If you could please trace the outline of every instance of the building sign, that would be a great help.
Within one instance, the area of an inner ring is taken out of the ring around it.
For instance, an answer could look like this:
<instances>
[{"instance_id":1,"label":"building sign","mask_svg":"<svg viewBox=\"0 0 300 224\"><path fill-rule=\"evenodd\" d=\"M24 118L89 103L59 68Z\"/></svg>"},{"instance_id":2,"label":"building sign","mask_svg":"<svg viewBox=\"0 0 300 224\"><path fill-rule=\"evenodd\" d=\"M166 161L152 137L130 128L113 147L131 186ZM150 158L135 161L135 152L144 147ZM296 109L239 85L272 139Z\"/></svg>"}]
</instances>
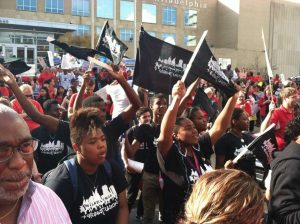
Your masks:
<instances>
[{"instance_id":1,"label":"building sign","mask_svg":"<svg viewBox=\"0 0 300 224\"><path fill-rule=\"evenodd\" d=\"M207 8L207 4L205 0L154 0L154 2L159 3L163 3L170 4L170 6L181 6L191 8L198 8L196 9L203 8Z\"/></svg>"}]
</instances>

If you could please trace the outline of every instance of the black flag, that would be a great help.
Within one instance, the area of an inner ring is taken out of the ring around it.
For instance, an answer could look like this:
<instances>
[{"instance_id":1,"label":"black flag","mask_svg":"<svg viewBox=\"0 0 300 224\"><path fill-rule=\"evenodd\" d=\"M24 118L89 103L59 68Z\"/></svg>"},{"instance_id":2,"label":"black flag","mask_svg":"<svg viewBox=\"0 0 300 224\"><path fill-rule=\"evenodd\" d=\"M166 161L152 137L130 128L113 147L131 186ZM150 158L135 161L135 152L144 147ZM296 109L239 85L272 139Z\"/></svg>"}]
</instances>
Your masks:
<instances>
[{"instance_id":1,"label":"black flag","mask_svg":"<svg viewBox=\"0 0 300 224\"><path fill-rule=\"evenodd\" d=\"M108 21L106 21L104 26L103 27L100 35L98 41L97 45L95 49L100 52L100 54L106 57L113 62L113 64L117 65L121 62L124 55L128 48L116 35L112 27L109 26Z\"/></svg>"},{"instance_id":2,"label":"black flag","mask_svg":"<svg viewBox=\"0 0 300 224\"><path fill-rule=\"evenodd\" d=\"M273 123L272 125L268 127L265 131L250 143L247 148L255 155L257 159L261 162L265 169L270 169L270 164L273 158L273 152L278 150L277 142L275 136L275 126Z\"/></svg>"},{"instance_id":3,"label":"black flag","mask_svg":"<svg viewBox=\"0 0 300 224\"><path fill-rule=\"evenodd\" d=\"M172 45L150 35L146 31L141 31L139 41L139 52L136 58L136 66L134 72L133 80L133 84L147 89L154 92L159 93L170 94L173 86L178 80L180 80L189 61L193 53L177 46ZM198 77L189 74L185 82L186 86L190 85Z\"/></svg>"},{"instance_id":4,"label":"black flag","mask_svg":"<svg viewBox=\"0 0 300 224\"><path fill-rule=\"evenodd\" d=\"M97 54L101 54L98 51L93 49L81 47L69 45L65 43L61 42L57 40L51 40L49 42L61 48L66 52L79 59L82 59L88 61L88 56L93 57Z\"/></svg>"},{"instance_id":5,"label":"black flag","mask_svg":"<svg viewBox=\"0 0 300 224\"><path fill-rule=\"evenodd\" d=\"M236 93L236 90L233 83L227 77L222 70L219 64L214 56L211 51L206 41L207 40L204 40L194 60L191 68L190 73L196 74L201 78L207 81L227 95L227 97L230 97Z\"/></svg>"},{"instance_id":6,"label":"black flag","mask_svg":"<svg viewBox=\"0 0 300 224\"><path fill-rule=\"evenodd\" d=\"M139 48L139 57L137 57L139 64L138 69L135 69L133 79L133 83L154 92L161 92L167 94L171 93L171 89L176 82L180 80L189 61L192 56L192 52L177 46L172 45L150 35L144 31L140 31ZM189 86L198 76L214 85L213 86L222 91L229 97L233 95L236 91L233 83L225 76L209 48L205 40L204 40L193 62L190 70L185 81L186 86Z\"/></svg>"},{"instance_id":7,"label":"black flag","mask_svg":"<svg viewBox=\"0 0 300 224\"><path fill-rule=\"evenodd\" d=\"M8 62L4 62L3 65L6 68L14 75L17 75L27 71L31 69L31 67L26 64L23 60L19 59L17 60L16 60Z\"/></svg>"}]
</instances>

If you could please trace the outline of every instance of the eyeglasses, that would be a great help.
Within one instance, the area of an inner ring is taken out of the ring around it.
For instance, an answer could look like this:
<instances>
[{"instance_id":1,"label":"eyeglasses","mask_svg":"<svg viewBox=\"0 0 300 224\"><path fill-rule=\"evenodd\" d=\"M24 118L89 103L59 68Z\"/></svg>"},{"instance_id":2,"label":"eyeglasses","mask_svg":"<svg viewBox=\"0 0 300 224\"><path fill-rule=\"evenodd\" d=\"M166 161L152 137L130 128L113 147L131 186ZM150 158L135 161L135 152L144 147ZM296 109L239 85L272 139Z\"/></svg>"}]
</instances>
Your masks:
<instances>
[{"instance_id":1,"label":"eyeglasses","mask_svg":"<svg viewBox=\"0 0 300 224\"><path fill-rule=\"evenodd\" d=\"M32 95L24 95L28 98L32 98Z\"/></svg>"},{"instance_id":2,"label":"eyeglasses","mask_svg":"<svg viewBox=\"0 0 300 224\"><path fill-rule=\"evenodd\" d=\"M17 151L20 153L23 158L32 156L33 153L36 149L38 145L38 140L34 139L30 139L26 141L17 146L1 145L0 146L0 164L9 161L12 157L15 151Z\"/></svg>"}]
</instances>

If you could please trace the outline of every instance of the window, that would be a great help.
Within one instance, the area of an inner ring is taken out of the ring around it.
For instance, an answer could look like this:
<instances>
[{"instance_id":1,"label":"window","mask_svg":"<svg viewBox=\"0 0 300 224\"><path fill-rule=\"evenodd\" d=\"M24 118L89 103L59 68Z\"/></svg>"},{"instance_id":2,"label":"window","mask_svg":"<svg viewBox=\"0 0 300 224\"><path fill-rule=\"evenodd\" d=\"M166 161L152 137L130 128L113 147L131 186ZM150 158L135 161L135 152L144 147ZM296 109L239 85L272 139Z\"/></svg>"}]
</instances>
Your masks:
<instances>
[{"instance_id":1,"label":"window","mask_svg":"<svg viewBox=\"0 0 300 224\"><path fill-rule=\"evenodd\" d=\"M120 20L134 21L134 2L130 1L126 1L122 0L124 1L121 0L120 5Z\"/></svg>"},{"instance_id":2,"label":"window","mask_svg":"<svg viewBox=\"0 0 300 224\"><path fill-rule=\"evenodd\" d=\"M227 65L231 64L231 58L219 58L218 61L221 67L221 69L226 69L227 67Z\"/></svg>"},{"instance_id":3,"label":"window","mask_svg":"<svg viewBox=\"0 0 300 224\"><path fill-rule=\"evenodd\" d=\"M174 7L163 7L163 24L166 25L176 25L176 8Z\"/></svg>"},{"instance_id":4,"label":"window","mask_svg":"<svg viewBox=\"0 0 300 224\"><path fill-rule=\"evenodd\" d=\"M156 33L151 31L146 33L148 33L148 34L154 37L156 37Z\"/></svg>"},{"instance_id":5,"label":"window","mask_svg":"<svg viewBox=\"0 0 300 224\"><path fill-rule=\"evenodd\" d=\"M114 0L97 0L97 17L106 18L112 19L114 16Z\"/></svg>"},{"instance_id":6,"label":"window","mask_svg":"<svg viewBox=\"0 0 300 224\"><path fill-rule=\"evenodd\" d=\"M163 33L162 36L162 40L164 40L164 41L169 43L175 45L176 41L175 43L176 37L177 36L173 33Z\"/></svg>"},{"instance_id":7,"label":"window","mask_svg":"<svg viewBox=\"0 0 300 224\"><path fill-rule=\"evenodd\" d=\"M37 10L37 0L17 0L17 10L27 11L31 11L36 12Z\"/></svg>"},{"instance_id":8,"label":"window","mask_svg":"<svg viewBox=\"0 0 300 224\"><path fill-rule=\"evenodd\" d=\"M197 11L193 10L185 10L184 15L184 22L185 26L193 27L197 27Z\"/></svg>"},{"instance_id":9,"label":"window","mask_svg":"<svg viewBox=\"0 0 300 224\"><path fill-rule=\"evenodd\" d=\"M143 4L142 5L142 22L152 23L156 23L156 5L150 4L145 4L147 3Z\"/></svg>"},{"instance_id":10,"label":"window","mask_svg":"<svg viewBox=\"0 0 300 224\"><path fill-rule=\"evenodd\" d=\"M134 33L132 29L121 28L120 31L120 39L123 41L127 41L132 42L134 39Z\"/></svg>"},{"instance_id":11,"label":"window","mask_svg":"<svg viewBox=\"0 0 300 224\"><path fill-rule=\"evenodd\" d=\"M100 35L103 27L101 26L96 26L96 34L99 35Z\"/></svg>"},{"instance_id":12,"label":"window","mask_svg":"<svg viewBox=\"0 0 300 224\"><path fill-rule=\"evenodd\" d=\"M89 16L90 14L90 1L88 0L72 0L72 15L77 16Z\"/></svg>"},{"instance_id":13,"label":"window","mask_svg":"<svg viewBox=\"0 0 300 224\"><path fill-rule=\"evenodd\" d=\"M196 36L195 36L188 35L184 36L184 45L189 47L196 46L197 42L196 40Z\"/></svg>"},{"instance_id":14,"label":"window","mask_svg":"<svg viewBox=\"0 0 300 224\"><path fill-rule=\"evenodd\" d=\"M63 14L64 12L64 0L45 0L45 12L50 13Z\"/></svg>"},{"instance_id":15,"label":"window","mask_svg":"<svg viewBox=\"0 0 300 224\"><path fill-rule=\"evenodd\" d=\"M76 32L75 30L75 35L80 36L82 36L90 34L90 26L86 25L78 25Z\"/></svg>"}]
</instances>

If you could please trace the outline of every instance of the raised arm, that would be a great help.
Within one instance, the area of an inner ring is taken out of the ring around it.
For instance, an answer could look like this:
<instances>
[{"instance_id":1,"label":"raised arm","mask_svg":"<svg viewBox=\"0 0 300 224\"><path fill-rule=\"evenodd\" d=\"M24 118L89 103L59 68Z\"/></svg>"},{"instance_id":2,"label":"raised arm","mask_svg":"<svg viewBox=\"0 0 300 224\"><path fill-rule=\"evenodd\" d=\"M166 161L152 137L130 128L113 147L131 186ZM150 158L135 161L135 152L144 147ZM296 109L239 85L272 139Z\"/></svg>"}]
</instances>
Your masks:
<instances>
[{"instance_id":1,"label":"raised arm","mask_svg":"<svg viewBox=\"0 0 300 224\"><path fill-rule=\"evenodd\" d=\"M73 109L72 113L69 113L68 116L70 116L76 111L82 107L83 98L85 90L88 85L89 79L90 81L90 77L89 73L85 73L83 77L84 79L83 85L81 87L77 95L76 96L73 107Z\"/></svg>"},{"instance_id":2,"label":"raised arm","mask_svg":"<svg viewBox=\"0 0 300 224\"><path fill-rule=\"evenodd\" d=\"M211 140L212 145L214 145L216 142L230 125L231 118L238 98L238 93L237 93L231 97L227 102L225 106L221 112L216 119L215 122L212 127L209 131L209 133Z\"/></svg>"},{"instance_id":3,"label":"raised arm","mask_svg":"<svg viewBox=\"0 0 300 224\"><path fill-rule=\"evenodd\" d=\"M167 156L169 151L170 151L173 141L173 131L175 124L178 110L180 102L184 95L185 91L185 87L183 82L182 81L178 81L174 86L172 90L172 94L173 100L163 118L161 125L161 129L158 141L158 149L164 158Z\"/></svg>"},{"instance_id":4,"label":"raised arm","mask_svg":"<svg viewBox=\"0 0 300 224\"><path fill-rule=\"evenodd\" d=\"M0 66L0 79L2 80L9 86L19 102L23 109L32 120L37 123L44 126L51 132L56 132L58 127L59 121L58 119L51 116L40 113L33 104L29 101L27 99L20 89L12 73L1 65Z\"/></svg>"},{"instance_id":5,"label":"raised arm","mask_svg":"<svg viewBox=\"0 0 300 224\"><path fill-rule=\"evenodd\" d=\"M186 107L186 104L188 100L192 97L192 95L195 91L199 85L200 81L200 78L197 78L187 89L185 94L180 103L177 114L178 116L182 116L181 115Z\"/></svg>"},{"instance_id":6,"label":"raised arm","mask_svg":"<svg viewBox=\"0 0 300 224\"><path fill-rule=\"evenodd\" d=\"M272 115L275 110L275 104L272 100L269 106L269 111L262 123L261 122L260 132L262 132L270 126L271 122Z\"/></svg>"},{"instance_id":7,"label":"raised arm","mask_svg":"<svg viewBox=\"0 0 300 224\"><path fill-rule=\"evenodd\" d=\"M133 118L135 116L135 112L140 108L142 104L137 94L127 82L121 70L117 71L113 71L107 70L109 74L113 79L117 80L119 84L120 84L128 98L129 102L130 100L131 105L127 108L125 110L121 115L125 123L129 123Z\"/></svg>"}]
</instances>

